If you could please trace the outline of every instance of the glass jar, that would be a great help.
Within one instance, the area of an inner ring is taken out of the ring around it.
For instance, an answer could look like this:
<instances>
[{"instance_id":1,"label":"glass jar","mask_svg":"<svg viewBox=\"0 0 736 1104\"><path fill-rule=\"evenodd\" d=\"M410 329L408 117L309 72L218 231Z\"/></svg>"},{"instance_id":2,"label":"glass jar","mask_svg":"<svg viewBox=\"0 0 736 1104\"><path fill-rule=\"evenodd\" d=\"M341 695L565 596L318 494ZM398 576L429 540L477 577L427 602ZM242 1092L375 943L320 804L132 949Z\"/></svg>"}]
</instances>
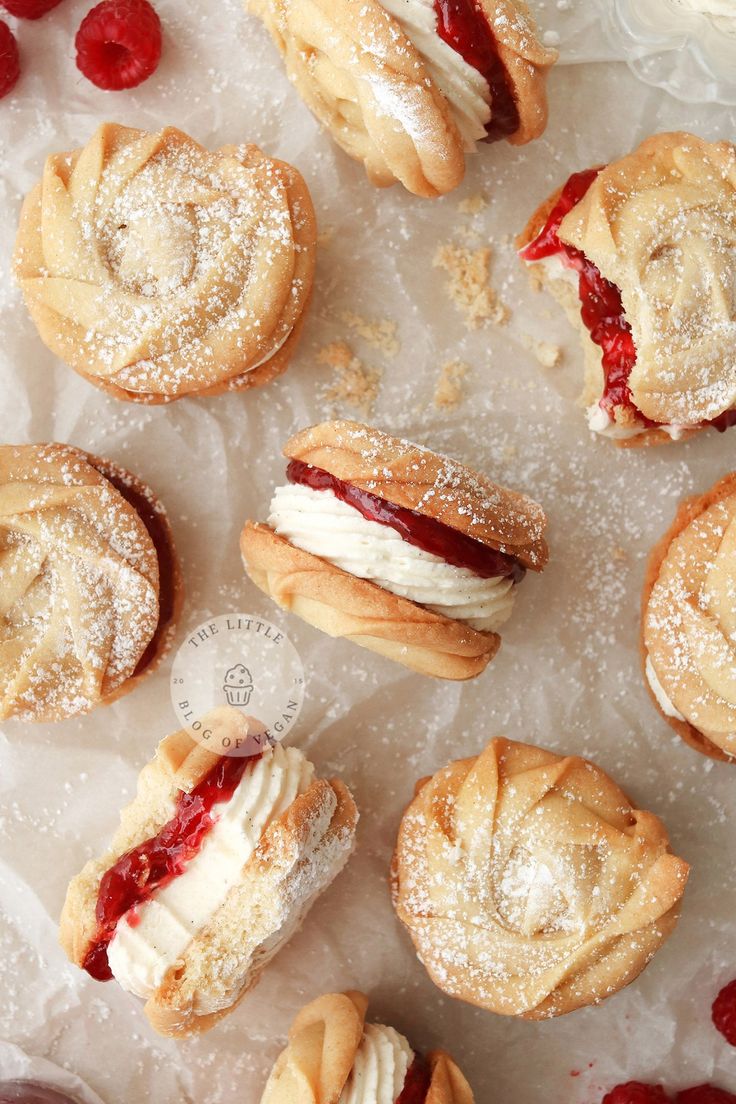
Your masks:
<instances>
[{"instance_id":1,"label":"glass jar","mask_svg":"<svg viewBox=\"0 0 736 1104\"><path fill-rule=\"evenodd\" d=\"M710 102L736 105L736 0L596 0L608 35L617 51L623 56L636 76L647 84L662 88L681 100L692 103Z\"/></svg>"}]
</instances>

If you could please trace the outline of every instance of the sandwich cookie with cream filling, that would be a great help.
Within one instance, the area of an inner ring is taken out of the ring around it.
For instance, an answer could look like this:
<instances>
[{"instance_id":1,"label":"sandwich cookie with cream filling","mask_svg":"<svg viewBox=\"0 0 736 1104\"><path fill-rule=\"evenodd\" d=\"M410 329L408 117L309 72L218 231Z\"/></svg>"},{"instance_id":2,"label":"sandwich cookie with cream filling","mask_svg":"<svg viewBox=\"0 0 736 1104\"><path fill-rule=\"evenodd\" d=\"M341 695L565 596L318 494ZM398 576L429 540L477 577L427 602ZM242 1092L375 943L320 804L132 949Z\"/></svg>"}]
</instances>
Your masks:
<instances>
[{"instance_id":1,"label":"sandwich cookie with cream filling","mask_svg":"<svg viewBox=\"0 0 736 1104\"><path fill-rule=\"evenodd\" d=\"M558 54L542 45L527 5L521 0L246 0L246 6L263 21L284 59L288 75L309 108L347 154L364 163L368 177L375 185L386 186L400 181L411 193L435 198L459 185L465 173L465 155L474 152L479 141L506 140L514 144L526 143L542 134L547 122L546 77Z\"/></svg>"},{"instance_id":2,"label":"sandwich cookie with cream filling","mask_svg":"<svg viewBox=\"0 0 736 1104\"><path fill-rule=\"evenodd\" d=\"M288 1044L277 1060L261 1099L261 1104L473 1104L473 1094L465 1078L449 1054L441 1050L432 1051L425 1058L415 1053L406 1038L390 1026L365 1022L368 1000L361 992L325 994L303 1008L291 1026Z\"/></svg>"},{"instance_id":3,"label":"sandwich cookie with cream filling","mask_svg":"<svg viewBox=\"0 0 736 1104\"><path fill-rule=\"evenodd\" d=\"M48 157L41 180L23 203L14 256L15 273L29 311L46 346L90 382L121 400L158 405L190 395L212 395L267 383L286 369L299 337L311 293L316 251L316 220L307 186L295 168L267 157L254 145L226 146L212 153L172 126L153 134L111 123L101 125L84 148Z\"/></svg>"},{"instance_id":4,"label":"sandwich cookie with cream filling","mask_svg":"<svg viewBox=\"0 0 736 1104\"><path fill-rule=\"evenodd\" d=\"M532 217L517 243L534 282L551 290L581 333L585 353L586 371L583 397L591 430L625 447L680 441L710 427L722 432L736 423L736 147L730 141L710 142L682 132L649 137L635 152L608 165L576 173Z\"/></svg>"},{"instance_id":5,"label":"sandwich cookie with cream filling","mask_svg":"<svg viewBox=\"0 0 736 1104\"><path fill-rule=\"evenodd\" d=\"M101 703L109 703L132 689L144 677L154 671L170 647L183 600L181 573L166 512L152 490L134 475L109 460L100 459L69 445L49 444L0 447L0 720L13 717L35 721L54 721L84 713Z\"/></svg>"},{"instance_id":6,"label":"sandwich cookie with cream filling","mask_svg":"<svg viewBox=\"0 0 736 1104\"><path fill-rule=\"evenodd\" d=\"M709 757L736 763L736 473L730 473L704 494L683 501L672 525L651 553L642 596L641 651L646 682L655 705L670 725L688 744Z\"/></svg>"},{"instance_id":7,"label":"sandwich cookie with cream filling","mask_svg":"<svg viewBox=\"0 0 736 1104\"><path fill-rule=\"evenodd\" d=\"M559 1016L605 999L635 979L674 929L689 871L688 864L671 853L667 832L657 816L635 808L613 780L592 762L497 737L479 756L454 762L418 784L400 825L392 869L393 904L433 982L447 994L495 1013L536 1020Z\"/></svg>"},{"instance_id":8,"label":"sandwich cookie with cream filling","mask_svg":"<svg viewBox=\"0 0 736 1104\"><path fill-rule=\"evenodd\" d=\"M164 739L140 775L136 797L122 812L120 825L107 852L89 862L70 884L61 918L60 940L70 960L99 981L115 980L126 990L145 1000L145 1012L153 1027L162 1035L187 1036L207 1030L231 1011L258 980L263 969L300 926L312 904L340 872L352 852L358 813L348 789L338 780L323 781L300 750L278 744L254 755L218 755L211 747L244 747L256 723L231 706L220 707L202 720L213 737L206 748L183 729Z\"/></svg>"},{"instance_id":9,"label":"sandwich cookie with cream filling","mask_svg":"<svg viewBox=\"0 0 736 1104\"><path fill-rule=\"evenodd\" d=\"M397 661L417 672L449 679L468 679L482 672L500 646L499 630L511 614L517 586L528 568L539 573L548 561L543 508L527 497L501 487L455 461L357 422L335 421L313 426L294 435L285 446L288 482L274 491L268 524L247 522L241 535L241 550L247 574L274 601L332 636L343 637Z\"/></svg>"}]
</instances>

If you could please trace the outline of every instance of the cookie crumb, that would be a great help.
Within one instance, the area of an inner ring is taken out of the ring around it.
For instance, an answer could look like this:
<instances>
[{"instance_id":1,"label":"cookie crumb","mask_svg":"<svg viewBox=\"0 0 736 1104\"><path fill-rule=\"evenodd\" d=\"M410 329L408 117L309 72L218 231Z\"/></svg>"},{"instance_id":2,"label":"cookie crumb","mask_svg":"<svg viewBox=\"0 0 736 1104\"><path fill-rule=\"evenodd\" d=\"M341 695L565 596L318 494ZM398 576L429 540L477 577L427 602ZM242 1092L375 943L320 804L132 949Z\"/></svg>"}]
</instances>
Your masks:
<instances>
[{"instance_id":1,"label":"cookie crumb","mask_svg":"<svg viewBox=\"0 0 736 1104\"><path fill-rule=\"evenodd\" d=\"M438 248L433 263L434 267L443 269L448 275L448 292L451 299L464 315L468 329L476 329L487 322L502 324L507 322L509 315L508 308L502 303L489 283L491 250L488 246L473 250L453 243L446 243Z\"/></svg>"},{"instance_id":2,"label":"cookie crumb","mask_svg":"<svg viewBox=\"0 0 736 1104\"><path fill-rule=\"evenodd\" d=\"M323 347L319 352L317 358L319 364L332 368L335 374L335 381L323 390L323 399L334 406L349 406L365 415L370 414L377 398L381 380L381 370L363 365L345 341L334 341Z\"/></svg>"},{"instance_id":3,"label":"cookie crumb","mask_svg":"<svg viewBox=\"0 0 736 1104\"><path fill-rule=\"evenodd\" d=\"M368 320L350 311L343 311L340 316L341 320L372 347L376 349L389 358L395 358L400 350L400 343L396 335L397 329L397 324L389 319Z\"/></svg>"},{"instance_id":4,"label":"cookie crumb","mask_svg":"<svg viewBox=\"0 0 736 1104\"><path fill-rule=\"evenodd\" d=\"M541 366L547 369L552 369L556 367L560 364L562 356L562 350L558 345L542 340L537 339L529 335L523 335L522 340L524 345L535 357Z\"/></svg>"},{"instance_id":5,"label":"cookie crumb","mask_svg":"<svg viewBox=\"0 0 736 1104\"><path fill-rule=\"evenodd\" d=\"M483 193L479 191L459 201L458 206L458 211L462 214L473 215L478 214L488 206L488 202L486 197Z\"/></svg>"},{"instance_id":6,"label":"cookie crumb","mask_svg":"<svg viewBox=\"0 0 736 1104\"><path fill-rule=\"evenodd\" d=\"M433 399L434 406L438 409L447 410L455 409L459 404L463 396L463 388L462 381L469 371L469 366L460 360L454 359L442 365L435 387Z\"/></svg>"}]
</instances>

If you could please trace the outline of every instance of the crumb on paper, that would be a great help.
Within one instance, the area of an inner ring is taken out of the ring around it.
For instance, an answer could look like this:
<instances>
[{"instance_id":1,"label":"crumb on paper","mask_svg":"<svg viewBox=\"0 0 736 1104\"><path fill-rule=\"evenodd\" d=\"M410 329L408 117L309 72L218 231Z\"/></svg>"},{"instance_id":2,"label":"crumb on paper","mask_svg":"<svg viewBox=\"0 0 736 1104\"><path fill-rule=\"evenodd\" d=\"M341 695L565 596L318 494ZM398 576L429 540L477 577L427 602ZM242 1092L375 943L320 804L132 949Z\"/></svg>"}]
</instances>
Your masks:
<instances>
[{"instance_id":1,"label":"crumb on paper","mask_svg":"<svg viewBox=\"0 0 736 1104\"><path fill-rule=\"evenodd\" d=\"M527 265L527 273L529 280L529 284L533 292L540 292L545 290L544 280L541 266L533 265Z\"/></svg>"},{"instance_id":2,"label":"crumb on paper","mask_svg":"<svg viewBox=\"0 0 736 1104\"><path fill-rule=\"evenodd\" d=\"M323 399L334 406L348 406L366 415L370 414L377 398L381 380L381 370L366 366L355 356L351 348L343 341L335 341L323 347L318 354L318 363L333 369L335 376L334 382L326 387L323 392Z\"/></svg>"},{"instance_id":3,"label":"crumb on paper","mask_svg":"<svg viewBox=\"0 0 736 1104\"><path fill-rule=\"evenodd\" d=\"M529 335L522 335L522 342L527 349L533 354L541 366L547 369L552 369L560 365L562 355L562 351L560 346L543 340L537 339Z\"/></svg>"},{"instance_id":4,"label":"crumb on paper","mask_svg":"<svg viewBox=\"0 0 736 1104\"><path fill-rule=\"evenodd\" d=\"M461 214L474 215L478 214L488 206L488 202L486 196L480 191L461 199L458 204L458 210Z\"/></svg>"},{"instance_id":5,"label":"crumb on paper","mask_svg":"<svg viewBox=\"0 0 736 1104\"><path fill-rule=\"evenodd\" d=\"M622 563L628 561L628 554L625 548L618 546L614 546L611 551L611 558L613 562Z\"/></svg>"},{"instance_id":6,"label":"crumb on paper","mask_svg":"<svg viewBox=\"0 0 736 1104\"><path fill-rule=\"evenodd\" d=\"M353 312L343 311L340 316L341 320L372 347L380 351L388 358L395 358L400 351L400 343L397 337L397 324L389 319L368 320Z\"/></svg>"},{"instance_id":7,"label":"crumb on paper","mask_svg":"<svg viewBox=\"0 0 736 1104\"><path fill-rule=\"evenodd\" d=\"M454 359L442 365L435 387L433 399L434 406L438 409L451 410L458 406L463 396L463 381L469 370L469 366L460 360Z\"/></svg>"},{"instance_id":8,"label":"crumb on paper","mask_svg":"<svg viewBox=\"0 0 736 1104\"><path fill-rule=\"evenodd\" d=\"M446 243L438 248L433 263L434 267L443 269L448 275L448 293L452 301L465 316L466 325L471 329L476 329L487 322L503 325L509 318L508 308L501 302L489 282L491 249L486 247L473 250L453 243Z\"/></svg>"}]
</instances>

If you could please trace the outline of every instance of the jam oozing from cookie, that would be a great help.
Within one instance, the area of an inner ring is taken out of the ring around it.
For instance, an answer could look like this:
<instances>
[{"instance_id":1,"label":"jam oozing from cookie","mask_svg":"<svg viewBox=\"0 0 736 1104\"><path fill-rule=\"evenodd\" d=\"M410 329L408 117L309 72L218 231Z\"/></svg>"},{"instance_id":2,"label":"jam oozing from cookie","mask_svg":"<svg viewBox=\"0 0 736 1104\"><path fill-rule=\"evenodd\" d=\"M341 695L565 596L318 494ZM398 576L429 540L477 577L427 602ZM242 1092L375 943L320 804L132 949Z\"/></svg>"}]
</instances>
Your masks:
<instances>
[{"instance_id":1,"label":"jam oozing from cookie","mask_svg":"<svg viewBox=\"0 0 736 1104\"><path fill-rule=\"evenodd\" d=\"M579 278L578 292L581 303L581 316L593 342L601 348L604 377L604 388L599 404L613 420L615 407L629 408L638 420L648 427L656 425L641 414L632 399L628 381L636 360L636 351L630 327L625 315L620 291L617 286L604 278L597 267L582 252L560 240L558 232L563 219L583 198L601 170L597 168L574 174L566 183L541 232L521 253L522 259L531 262L558 255L566 266L577 271Z\"/></svg>"},{"instance_id":2,"label":"jam oozing from cookie","mask_svg":"<svg viewBox=\"0 0 736 1104\"><path fill-rule=\"evenodd\" d=\"M287 468L287 479L292 483L304 485L316 490L330 490L337 498L358 510L364 518L389 526L410 544L426 552L437 556L453 566L466 569L483 578L510 577L517 583L522 579L526 570L522 564L514 558L456 530L445 524L408 508L396 505L371 493L343 481L326 471L297 460L291 460Z\"/></svg>"},{"instance_id":3,"label":"jam oozing from cookie","mask_svg":"<svg viewBox=\"0 0 736 1104\"><path fill-rule=\"evenodd\" d=\"M155 632L137 663L134 675L140 675L156 659L162 648L162 639L170 629L175 616L178 571L170 532L166 518L142 483L123 469L110 462L90 458L90 462L112 485L136 512L146 528L156 551L159 568L159 618Z\"/></svg>"},{"instance_id":4,"label":"jam oozing from cookie","mask_svg":"<svg viewBox=\"0 0 736 1104\"><path fill-rule=\"evenodd\" d=\"M498 141L516 132L520 124L519 112L508 73L500 57L497 42L487 18L473 0L434 0L438 34L453 49L473 68L483 76L490 88L492 116L486 128L486 136L488 141Z\"/></svg>"},{"instance_id":5,"label":"jam oozing from cookie","mask_svg":"<svg viewBox=\"0 0 736 1104\"><path fill-rule=\"evenodd\" d=\"M708 423L719 432L724 432L728 429L736 425L736 407L724 412L720 415L713 419Z\"/></svg>"},{"instance_id":6,"label":"jam oozing from cookie","mask_svg":"<svg viewBox=\"0 0 736 1104\"><path fill-rule=\"evenodd\" d=\"M603 277L598 267L580 251L559 239L558 232L564 217L581 201L602 169L595 168L572 175L565 185L543 228L534 240L521 251L521 256L527 263L558 255L566 266L577 271L579 278L578 292L581 303L581 317L594 343L601 348L604 386L599 405L613 421L615 408L622 407L632 412L641 427L656 428L662 424L647 418L634 403L628 381L638 356L630 327L626 317L619 288ZM736 410L732 409L705 423L722 432L736 424Z\"/></svg>"},{"instance_id":7,"label":"jam oozing from cookie","mask_svg":"<svg viewBox=\"0 0 736 1104\"><path fill-rule=\"evenodd\" d=\"M402 1091L397 1099L396 1104L425 1104L431 1082L431 1072L425 1060L419 1056L415 1056L414 1060L408 1070Z\"/></svg>"},{"instance_id":8,"label":"jam oozing from cookie","mask_svg":"<svg viewBox=\"0 0 736 1104\"><path fill-rule=\"evenodd\" d=\"M179 792L174 815L156 835L128 851L103 875L100 883L96 908L97 928L82 965L91 976L100 981L110 980L113 976L108 961L108 947L122 918L128 914L128 922L135 927L137 909L155 893L185 871L187 865L199 851L207 834L216 822L212 807L229 800L233 796L244 773L260 756L223 756L190 793Z\"/></svg>"}]
</instances>

